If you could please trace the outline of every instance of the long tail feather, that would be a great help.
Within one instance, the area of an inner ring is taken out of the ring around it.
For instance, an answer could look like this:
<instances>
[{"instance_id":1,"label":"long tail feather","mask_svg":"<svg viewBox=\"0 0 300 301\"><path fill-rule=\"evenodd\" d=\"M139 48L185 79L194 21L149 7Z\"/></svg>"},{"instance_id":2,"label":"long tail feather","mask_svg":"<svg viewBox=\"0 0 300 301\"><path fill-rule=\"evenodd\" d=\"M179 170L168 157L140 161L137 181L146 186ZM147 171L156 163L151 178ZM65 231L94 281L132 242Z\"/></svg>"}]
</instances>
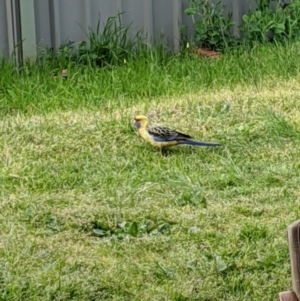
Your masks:
<instances>
[{"instance_id":1,"label":"long tail feather","mask_svg":"<svg viewBox=\"0 0 300 301\"><path fill-rule=\"evenodd\" d=\"M180 140L178 144L184 144L197 146L201 146L214 147L221 146L221 144L217 143L211 143L203 142L192 140L182 140L181 142Z\"/></svg>"}]
</instances>

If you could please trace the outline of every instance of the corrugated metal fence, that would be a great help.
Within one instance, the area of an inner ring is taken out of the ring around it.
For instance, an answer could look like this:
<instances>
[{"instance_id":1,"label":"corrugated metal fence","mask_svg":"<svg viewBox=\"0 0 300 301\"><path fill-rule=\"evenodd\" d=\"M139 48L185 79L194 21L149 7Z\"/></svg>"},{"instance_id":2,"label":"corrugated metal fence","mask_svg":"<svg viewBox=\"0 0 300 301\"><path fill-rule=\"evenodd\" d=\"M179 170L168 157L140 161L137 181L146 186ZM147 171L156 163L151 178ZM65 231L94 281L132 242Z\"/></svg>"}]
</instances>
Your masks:
<instances>
[{"instance_id":1,"label":"corrugated metal fence","mask_svg":"<svg viewBox=\"0 0 300 301\"><path fill-rule=\"evenodd\" d=\"M0 54L7 55L12 52L19 40L23 39L22 48L22 52L25 57L34 57L36 54L36 45L46 45L56 48L60 45L68 40L79 42L86 39L86 34L89 28L95 30L100 17L101 23L105 23L108 18L115 15L119 12L125 12L122 16L122 21L123 25L127 26L132 23L131 28L132 33L142 29L147 32L149 37L157 37L163 32L167 44L171 47L177 48L179 39L179 28L180 24L192 25L189 17L184 14L184 9L188 7L188 0L0 0ZM249 9L249 2L245 0L221 0L233 14L233 18L236 23L240 24L242 15ZM212 0L215 3L219 0Z\"/></svg>"}]
</instances>

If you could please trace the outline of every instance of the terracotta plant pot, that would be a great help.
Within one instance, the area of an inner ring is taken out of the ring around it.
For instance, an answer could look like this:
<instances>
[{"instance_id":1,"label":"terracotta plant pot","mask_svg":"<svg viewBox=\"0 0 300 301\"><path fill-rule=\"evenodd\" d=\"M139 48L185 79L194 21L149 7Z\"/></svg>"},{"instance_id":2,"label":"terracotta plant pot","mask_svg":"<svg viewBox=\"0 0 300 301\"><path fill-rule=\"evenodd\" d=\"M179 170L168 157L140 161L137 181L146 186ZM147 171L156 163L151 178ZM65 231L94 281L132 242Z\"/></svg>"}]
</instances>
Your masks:
<instances>
[{"instance_id":1,"label":"terracotta plant pot","mask_svg":"<svg viewBox=\"0 0 300 301\"><path fill-rule=\"evenodd\" d=\"M221 54L221 53L216 51L205 48L194 47L193 51L194 53L205 57L214 58L218 58Z\"/></svg>"}]
</instances>

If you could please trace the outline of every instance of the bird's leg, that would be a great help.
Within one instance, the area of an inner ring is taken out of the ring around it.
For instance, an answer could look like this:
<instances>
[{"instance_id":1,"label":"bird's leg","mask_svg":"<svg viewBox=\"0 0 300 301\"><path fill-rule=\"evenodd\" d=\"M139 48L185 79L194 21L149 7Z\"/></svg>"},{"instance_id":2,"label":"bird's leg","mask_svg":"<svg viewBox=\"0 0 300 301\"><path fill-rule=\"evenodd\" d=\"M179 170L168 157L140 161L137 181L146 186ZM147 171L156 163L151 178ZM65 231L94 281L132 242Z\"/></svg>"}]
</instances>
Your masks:
<instances>
[{"instance_id":1,"label":"bird's leg","mask_svg":"<svg viewBox=\"0 0 300 301\"><path fill-rule=\"evenodd\" d=\"M161 154L162 155L163 155L163 151L164 152L162 147L159 146L158 149Z\"/></svg>"},{"instance_id":2,"label":"bird's leg","mask_svg":"<svg viewBox=\"0 0 300 301\"><path fill-rule=\"evenodd\" d=\"M166 156L168 152L167 153L167 148L160 148L161 155Z\"/></svg>"}]
</instances>

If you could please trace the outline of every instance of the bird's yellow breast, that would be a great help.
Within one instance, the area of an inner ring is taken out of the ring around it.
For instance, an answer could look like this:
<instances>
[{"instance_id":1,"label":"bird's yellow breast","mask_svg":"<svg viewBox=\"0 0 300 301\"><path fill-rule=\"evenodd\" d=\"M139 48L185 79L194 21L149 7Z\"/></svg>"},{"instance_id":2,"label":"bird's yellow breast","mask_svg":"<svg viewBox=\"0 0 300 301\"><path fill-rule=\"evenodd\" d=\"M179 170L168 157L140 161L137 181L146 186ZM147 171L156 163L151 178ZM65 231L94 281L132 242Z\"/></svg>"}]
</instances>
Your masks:
<instances>
[{"instance_id":1,"label":"bird's yellow breast","mask_svg":"<svg viewBox=\"0 0 300 301\"><path fill-rule=\"evenodd\" d=\"M159 142L155 141L151 135L148 132L145 128L139 128L138 131L139 135L146 141L150 143L152 145L161 149L163 148L172 146L177 144L179 142L175 141Z\"/></svg>"}]
</instances>

